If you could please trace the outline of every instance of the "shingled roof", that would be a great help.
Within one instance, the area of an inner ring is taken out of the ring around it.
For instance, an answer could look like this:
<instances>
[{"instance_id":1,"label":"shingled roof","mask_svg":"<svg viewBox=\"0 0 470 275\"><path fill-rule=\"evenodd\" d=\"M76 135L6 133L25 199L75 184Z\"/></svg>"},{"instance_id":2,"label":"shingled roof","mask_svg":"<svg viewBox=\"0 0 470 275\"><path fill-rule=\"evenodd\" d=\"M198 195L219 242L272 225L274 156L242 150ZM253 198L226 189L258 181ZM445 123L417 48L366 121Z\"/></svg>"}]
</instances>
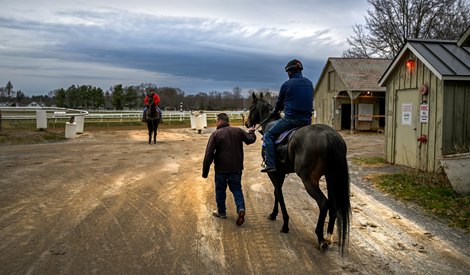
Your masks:
<instances>
[{"instance_id":1,"label":"shingled roof","mask_svg":"<svg viewBox=\"0 0 470 275\"><path fill-rule=\"evenodd\" d=\"M379 87L378 82L379 79L391 62L391 60L387 59L361 58L329 58L326 64L330 63L346 86L349 91L385 91L384 87ZM326 65L320 77L323 77L328 66Z\"/></svg>"}]
</instances>

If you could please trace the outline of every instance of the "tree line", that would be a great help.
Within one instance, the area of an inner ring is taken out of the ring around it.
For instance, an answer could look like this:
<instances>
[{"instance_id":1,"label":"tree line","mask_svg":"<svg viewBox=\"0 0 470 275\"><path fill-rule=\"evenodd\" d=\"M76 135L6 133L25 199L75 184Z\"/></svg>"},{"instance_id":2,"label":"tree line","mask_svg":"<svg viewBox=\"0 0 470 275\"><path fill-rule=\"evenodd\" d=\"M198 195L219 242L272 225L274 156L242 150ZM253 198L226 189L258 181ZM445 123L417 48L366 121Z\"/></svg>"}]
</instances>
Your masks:
<instances>
[{"instance_id":1,"label":"tree line","mask_svg":"<svg viewBox=\"0 0 470 275\"><path fill-rule=\"evenodd\" d=\"M146 92L149 88L155 88L161 100L159 106L163 110L240 110L247 109L251 103L250 97L253 92L258 94L264 92L264 98L274 104L276 96L267 89L248 90L246 96L242 95L242 89L239 87L235 87L230 91L217 92L219 91L203 92L195 94L187 94L179 88L167 87L158 87L151 83L145 83L135 86L124 86L120 84L115 85L105 92L101 87L96 87L89 85L72 85L67 88L61 88L51 91L46 95L28 97L20 91L14 91L10 80L5 87L0 87L0 102L5 102L12 106L21 105L26 105L34 101L45 106L52 106L76 109L95 110L101 109L108 110L132 110L144 108L144 100Z\"/></svg>"}]
</instances>

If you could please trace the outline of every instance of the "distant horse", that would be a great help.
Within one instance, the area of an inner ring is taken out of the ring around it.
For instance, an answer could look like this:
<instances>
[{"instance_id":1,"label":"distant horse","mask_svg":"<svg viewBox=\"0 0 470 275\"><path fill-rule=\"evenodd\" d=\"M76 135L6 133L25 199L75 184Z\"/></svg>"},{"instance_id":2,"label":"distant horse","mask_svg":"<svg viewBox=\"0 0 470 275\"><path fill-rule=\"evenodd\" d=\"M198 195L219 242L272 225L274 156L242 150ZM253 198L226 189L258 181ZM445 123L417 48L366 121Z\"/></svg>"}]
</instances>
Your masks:
<instances>
[{"instance_id":1,"label":"distant horse","mask_svg":"<svg viewBox=\"0 0 470 275\"><path fill-rule=\"evenodd\" d=\"M318 239L320 251L326 249L332 241L335 219L338 224L339 242L341 254L344 253L345 244L349 234L350 214L350 187L348 165L346 157L347 149L345 141L337 131L326 125L314 124L297 129L287 140L285 159L281 161L278 152L276 153L277 171L267 173L274 186L274 193L275 201L273 211L269 216L269 220L275 220L278 213L278 204L280 205L284 221L281 232L288 233L289 229L288 225L289 219L283 196L282 187L287 174L294 172L300 177L306 190L311 197L315 199L320 210L319 216L315 231ZM272 106L262 98L262 93L259 99L253 92L253 101L249 111L249 115L245 125L250 128L260 124L263 133L273 126L274 118L264 121L269 115ZM326 179L328 199L319 188L319 180L324 175ZM326 240L324 236L324 226L327 213L329 214Z\"/></svg>"},{"instance_id":2,"label":"distant horse","mask_svg":"<svg viewBox=\"0 0 470 275\"><path fill-rule=\"evenodd\" d=\"M152 133L153 135L153 139L154 145L156 142L157 130L160 122L161 120L161 115L158 109L154 103L152 103L147 109L145 114L146 120L149 136L149 144L151 144L152 138Z\"/></svg>"}]
</instances>

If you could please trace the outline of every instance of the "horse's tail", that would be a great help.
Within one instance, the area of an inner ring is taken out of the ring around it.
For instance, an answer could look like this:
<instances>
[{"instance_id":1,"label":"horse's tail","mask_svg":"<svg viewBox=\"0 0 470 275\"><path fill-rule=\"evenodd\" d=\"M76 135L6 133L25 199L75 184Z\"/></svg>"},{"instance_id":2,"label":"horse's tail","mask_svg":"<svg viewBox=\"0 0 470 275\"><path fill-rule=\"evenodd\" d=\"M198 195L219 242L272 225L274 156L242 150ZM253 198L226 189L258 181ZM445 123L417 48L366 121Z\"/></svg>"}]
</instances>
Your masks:
<instances>
[{"instance_id":1,"label":"horse's tail","mask_svg":"<svg viewBox=\"0 0 470 275\"><path fill-rule=\"evenodd\" d=\"M341 254L343 255L346 242L349 235L350 215L351 211L350 200L350 183L347 157L346 159L347 149L346 144L341 136L336 132L329 134L328 141L328 150L326 178L328 193L328 197L333 206L337 211L337 226L339 234L339 239Z\"/></svg>"}]
</instances>

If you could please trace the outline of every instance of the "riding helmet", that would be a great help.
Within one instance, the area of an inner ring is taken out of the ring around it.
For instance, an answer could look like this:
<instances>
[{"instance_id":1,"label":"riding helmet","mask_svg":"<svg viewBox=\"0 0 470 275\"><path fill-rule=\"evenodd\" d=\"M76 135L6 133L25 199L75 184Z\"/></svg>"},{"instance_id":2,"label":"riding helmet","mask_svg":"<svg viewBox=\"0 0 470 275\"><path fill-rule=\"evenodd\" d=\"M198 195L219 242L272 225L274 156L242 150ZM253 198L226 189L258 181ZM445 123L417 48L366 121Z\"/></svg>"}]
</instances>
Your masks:
<instances>
[{"instance_id":1,"label":"riding helmet","mask_svg":"<svg viewBox=\"0 0 470 275\"><path fill-rule=\"evenodd\" d=\"M286 72L293 70L299 71L303 70L303 66L301 62L302 61L296 60L298 59L294 59L290 61L289 61L286 66L285 69Z\"/></svg>"}]
</instances>

